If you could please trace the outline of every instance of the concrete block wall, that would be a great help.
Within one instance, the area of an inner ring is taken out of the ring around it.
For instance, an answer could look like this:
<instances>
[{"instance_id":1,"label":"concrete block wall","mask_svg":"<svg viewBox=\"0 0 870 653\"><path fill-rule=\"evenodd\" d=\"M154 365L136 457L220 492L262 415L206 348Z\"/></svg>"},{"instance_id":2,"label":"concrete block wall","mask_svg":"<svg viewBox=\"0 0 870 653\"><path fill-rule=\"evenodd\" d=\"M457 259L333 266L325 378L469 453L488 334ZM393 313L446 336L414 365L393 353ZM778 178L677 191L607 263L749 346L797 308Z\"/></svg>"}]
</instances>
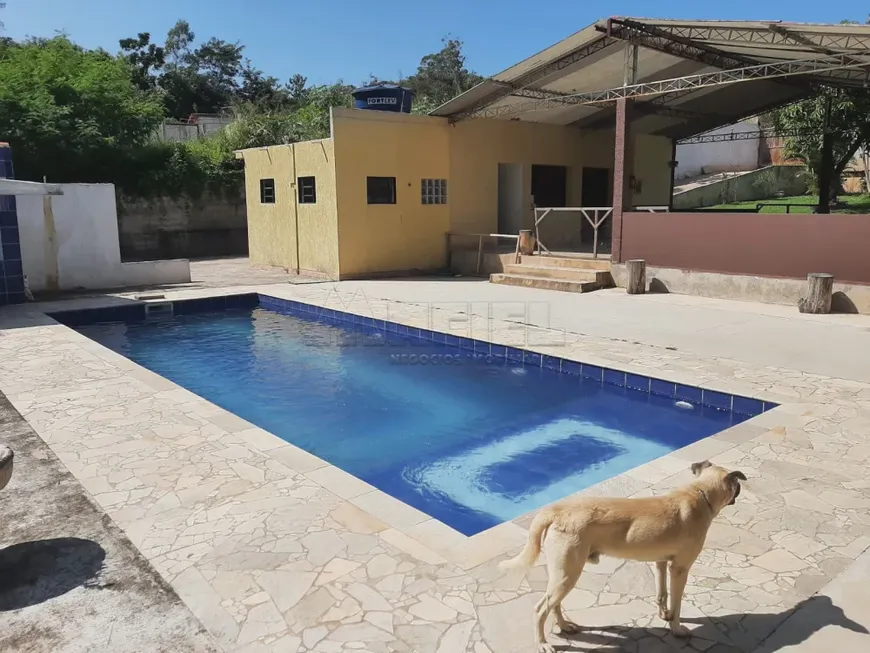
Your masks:
<instances>
[{"instance_id":1,"label":"concrete block wall","mask_svg":"<svg viewBox=\"0 0 870 653\"><path fill-rule=\"evenodd\" d=\"M17 213L16 197L12 196L0 196L0 305L21 303L25 302L23 271ZM12 159L12 149L5 143L0 143L0 178L13 179L14 175Z\"/></svg>"},{"instance_id":2,"label":"concrete block wall","mask_svg":"<svg viewBox=\"0 0 870 653\"><path fill-rule=\"evenodd\" d=\"M122 261L133 261L234 256L246 256L248 252L247 214L244 196L234 199L207 195L198 200L163 198L148 200L134 200L123 197L118 198L118 226Z\"/></svg>"}]
</instances>

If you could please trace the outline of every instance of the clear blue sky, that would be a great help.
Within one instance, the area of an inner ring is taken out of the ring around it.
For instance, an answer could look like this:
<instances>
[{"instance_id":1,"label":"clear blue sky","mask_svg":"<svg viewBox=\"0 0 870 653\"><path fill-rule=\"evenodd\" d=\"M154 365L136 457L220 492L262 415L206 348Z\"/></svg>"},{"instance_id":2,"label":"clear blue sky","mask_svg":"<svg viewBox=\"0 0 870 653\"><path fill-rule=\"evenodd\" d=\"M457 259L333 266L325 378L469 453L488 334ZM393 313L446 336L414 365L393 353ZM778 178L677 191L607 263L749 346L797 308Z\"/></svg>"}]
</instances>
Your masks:
<instances>
[{"instance_id":1,"label":"clear blue sky","mask_svg":"<svg viewBox=\"0 0 870 653\"><path fill-rule=\"evenodd\" d=\"M425 2L387 0L95 0L0 0L7 3L0 13L7 37L48 36L59 30L86 47L102 47L115 53L119 39L147 31L162 44L167 31L180 17L188 20L199 41L213 36L246 45L246 55L259 68L283 81L299 71L313 83L330 83L341 78L350 84L366 80L370 72L385 79L412 74L423 55L440 49L440 38L449 33L465 41L468 66L484 75L495 74L597 20L612 15L678 18L745 19L776 19L806 22L838 22L845 18L864 21L870 8L855 0L816 2L809 0L731 0L724 2L692 2L685 0L652 3L635 0L621 0L607 4L588 0L445 0Z\"/></svg>"}]
</instances>

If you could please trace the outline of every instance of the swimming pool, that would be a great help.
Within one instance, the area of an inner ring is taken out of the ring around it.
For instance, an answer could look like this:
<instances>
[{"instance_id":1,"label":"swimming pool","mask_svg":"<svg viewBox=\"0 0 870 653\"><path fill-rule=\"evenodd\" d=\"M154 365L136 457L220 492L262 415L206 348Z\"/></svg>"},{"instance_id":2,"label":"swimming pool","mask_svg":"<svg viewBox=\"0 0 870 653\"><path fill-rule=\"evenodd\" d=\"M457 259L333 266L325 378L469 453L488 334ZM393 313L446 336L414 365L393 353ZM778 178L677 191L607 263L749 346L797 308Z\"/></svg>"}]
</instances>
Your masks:
<instances>
[{"instance_id":1,"label":"swimming pool","mask_svg":"<svg viewBox=\"0 0 870 653\"><path fill-rule=\"evenodd\" d=\"M763 410L762 402L711 392L709 402L721 407L701 404L701 389L666 384L659 395L653 381L636 381L632 390L632 376L587 365L590 375L573 374L550 370L539 355L515 355L517 351L456 339L457 347L425 339L420 331L355 318L262 298L263 306L249 306L217 311L176 310L175 316L151 322L140 318L89 324L86 312L66 321L88 337L411 505L469 536L621 473L740 422ZM623 379L621 386L606 382L615 374ZM679 408L677 401L687 399L692 408Z\"/></svg>"}]
</instances>

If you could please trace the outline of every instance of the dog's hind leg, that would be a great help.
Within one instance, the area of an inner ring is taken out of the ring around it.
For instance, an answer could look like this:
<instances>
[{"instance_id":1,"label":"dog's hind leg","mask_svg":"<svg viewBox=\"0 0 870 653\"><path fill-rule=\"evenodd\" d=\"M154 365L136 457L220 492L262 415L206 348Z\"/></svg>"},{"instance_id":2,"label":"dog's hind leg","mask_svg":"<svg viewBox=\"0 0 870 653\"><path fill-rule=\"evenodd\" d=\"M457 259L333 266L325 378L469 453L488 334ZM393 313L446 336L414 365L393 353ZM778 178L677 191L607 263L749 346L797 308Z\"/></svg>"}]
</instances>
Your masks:
<instances>
[{"instance_id":1,"label":"dog's hind leg","mask_svg":"<svg viewBox=\"0 0 870 653\"><path fill-rule=\"evenodd\" d=\"M657 593L657 602L659 617L667 622L671 619L667 608L668 594L667 578L668 570L668 565L667 561L656 561Z\"/></svg>"},{"instance_id":2,"label":"dog's hind leg","mask_svg":"<svg viewBox=\"0 0 870 653\"><path fill-rule=\"evenodd\" d=\"M669 572L670 588L671 593L670 600L670 609L667 615L671 631L674 636L681 637L687 637L690 633L689 629L680 624L680 620L681 606L684 590L687 580L690 565L678 564L676 561L671 563Z\"/></svg>"},{"instance_id":3,"label":"dog's hind leg","mask_svg":"<svg viewBox=\"0 0 870 653\"><path fill-rule=\"evenodd\" d=\"M546 642L544 631L548 615L552 611L555 618L555 625L561 634L577 632L580 627L564 618L560 604L578 581L589 553L589 546L577 546L576 541L564 535L551 533L547 542L548 587L545 594L535 607L536 617L535 637L539 653L552 653L555 649Z\"/></svg>"}]
</instances>

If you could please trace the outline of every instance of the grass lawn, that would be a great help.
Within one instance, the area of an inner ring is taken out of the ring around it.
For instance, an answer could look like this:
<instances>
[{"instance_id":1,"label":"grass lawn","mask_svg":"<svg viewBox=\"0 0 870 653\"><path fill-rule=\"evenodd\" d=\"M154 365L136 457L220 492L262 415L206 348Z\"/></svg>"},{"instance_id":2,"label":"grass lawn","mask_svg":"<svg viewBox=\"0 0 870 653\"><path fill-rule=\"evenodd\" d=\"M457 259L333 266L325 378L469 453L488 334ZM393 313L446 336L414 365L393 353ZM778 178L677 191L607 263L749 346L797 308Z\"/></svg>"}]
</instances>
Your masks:
<instances>
[{"instance_id":1,"label":"grass lawn","mask_svg":"<svg viewBox=\"0 0 870 653\"><path fill-rule=\"evenodd\" d=\"M763 205L760 213L787 213L786 204L792 204L788 212L795 213L811 213L818 200L817 196L804 195L788 197L718 205L710 208L725 209L752 208L759 204ZM870 214L870 195L843 195L838 199L847 206L831 211L837 213Z\"/></svg>"}]
</instances>

